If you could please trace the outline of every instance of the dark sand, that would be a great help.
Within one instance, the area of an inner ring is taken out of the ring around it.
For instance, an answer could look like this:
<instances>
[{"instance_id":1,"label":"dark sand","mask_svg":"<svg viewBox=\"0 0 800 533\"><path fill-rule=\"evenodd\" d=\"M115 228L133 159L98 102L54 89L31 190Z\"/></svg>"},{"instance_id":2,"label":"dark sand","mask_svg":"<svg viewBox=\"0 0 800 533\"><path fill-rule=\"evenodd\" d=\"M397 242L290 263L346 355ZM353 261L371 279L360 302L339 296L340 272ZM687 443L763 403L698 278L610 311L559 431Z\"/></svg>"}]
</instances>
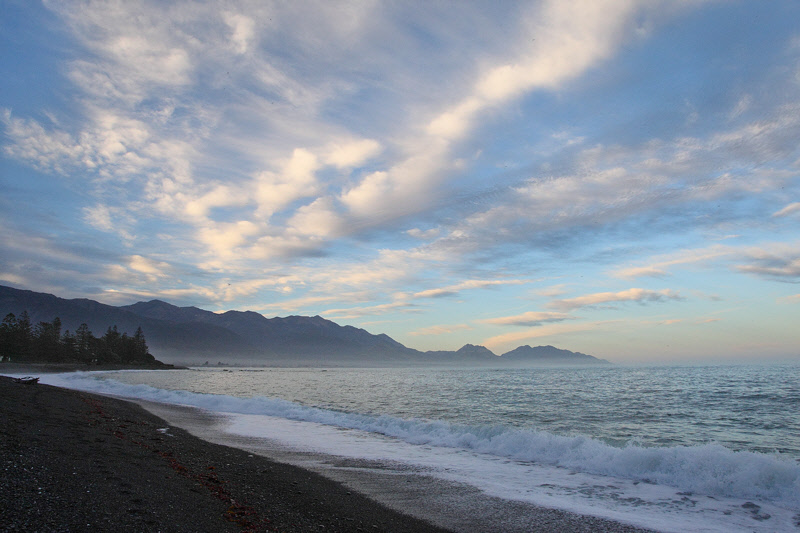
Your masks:
<instances>
[{"instance_id":1,"label":"dark sand","mask_svg":"<svg viewBox=\"0 0 800 533\"><path fill-rule=\"evenodd\" d=\"M388 509L321 476L236 449L208 443L172 426L167 434L158 430L166 427L164 421L129 402L41 385L22 385L0 375L0 531L154 531L177 532L270 531L366 531L437 532L444 530Z\"/></svg>"},{"instance_id":2,"label":"dark sand","mask_svg":"<svg viewBox=\"0 0 800 533\"><path fill-rule=\"evenodd\" d=\"M392 505L444 525L444 529L385 506L344 485L313 472L249 452L200 439L154 415L135 403L38 384L25 386L0 375L0 531L162 531L166 532L265 531L354 531L429 532L440 531L585 531L633 532L642 530L610 521L522 504L474 509L473 518L459 511L458 498L472 498L451 488L430 484L428 491L450 490L454 506L446 505L447 498L432 498L415 513L414 499L426 501L424 495L403 494L406 485L376 487L371 493L374 499L379 491L391 493L401 505Z\"/></svg>"}]
</instances>

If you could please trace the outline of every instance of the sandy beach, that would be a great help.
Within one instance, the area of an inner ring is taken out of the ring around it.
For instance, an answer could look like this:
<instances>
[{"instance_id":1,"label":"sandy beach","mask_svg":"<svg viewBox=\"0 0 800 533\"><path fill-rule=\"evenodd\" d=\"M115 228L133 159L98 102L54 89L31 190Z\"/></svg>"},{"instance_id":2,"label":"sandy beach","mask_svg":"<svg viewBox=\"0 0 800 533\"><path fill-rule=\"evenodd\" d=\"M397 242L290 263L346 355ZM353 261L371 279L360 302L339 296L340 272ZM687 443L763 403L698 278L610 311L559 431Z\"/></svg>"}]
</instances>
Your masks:
<instances>
[{"instance_id":1,"label":"sandy beach","mask_svg":"<svg viewBox=\"0 0 800 533\"><path fill-rule=\"evenodd\" d=\"M0 464L0 489L4 495L0 503L0 531L342 531L432 532L436 531L493 530L491 519L468 528L442 511L438 526L387 507L341 484L313 472L235 448L219 445L198 438L130 402L38 384L24 385L0 375ZM526 531L642 531L630 526L556 510L524 506L516 517Z\"/></svg>"}]
</instances>

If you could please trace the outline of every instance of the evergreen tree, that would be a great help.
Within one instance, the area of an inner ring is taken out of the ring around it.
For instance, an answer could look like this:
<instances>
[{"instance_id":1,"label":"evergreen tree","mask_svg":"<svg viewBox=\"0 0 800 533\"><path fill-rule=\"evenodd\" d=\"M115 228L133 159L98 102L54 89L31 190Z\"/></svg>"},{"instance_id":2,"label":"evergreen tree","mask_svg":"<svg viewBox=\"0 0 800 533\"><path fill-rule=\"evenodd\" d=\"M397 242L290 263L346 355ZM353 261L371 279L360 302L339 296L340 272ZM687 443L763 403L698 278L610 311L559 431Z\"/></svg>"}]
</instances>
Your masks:
<instances>
[{"instance_id":1,"label":"evergreen tree","mask_svg":"<svg viewBox=\"0 0 800 533\"><path fill-rule=\"evenodd\" d=\"M16 316L12 313L8 313L0 325L0 361L11 360L12 357L18 356L17 338L18 322Z\"/></svg>"},{"instance_id":2,"label":"evergreen tree","mask_svg":"<svg viewBox=\"0 0 800 533\"><path fill-rule=\"evenodd\" d=\"M60 349L61 355L60 359L66 361L72 361L76 359L77 345L77 341L76 336L72 334L68 329L62 334Z\"/></svg>"},{"instance_id":3,"label":"evergreen tree","mask_svg":"<svg viewBox=\"0 0 800 533\"><path fill-rule=\"evenodd\" d=\"M94 358L95 339L86 323L82 323L76 331L75 337L76 341L75 352L76 358L80 361L88 364L91 363Z\"/></svg>"},{"instance_id":4,"label":"evergreen tree","mask_svg":"<svg viewBox=\"0 0 800 533\"><path fill-rule=\"evenodd\" d=\"M108 328L107 332L100 340L100 349L97 355L98 362L103 363L115 363L120 362L120 343L121 335L120 335L116 325Z\"/></svg>"},{"instance_id":5,"label":"evergreen tree","mask_svg":"<svg viewBox=\"0 0 800 533\"><path fill-rule=\"evenodd\" d=\"M51 322L39 322L33 331L34 348L32 356L34 360L45 361L61 361L62 357L61 342L61 320L57 317Z\"/></svg>"},{"instance_id":6,"label":"evergreen tree","mask_svg":"<svg viewBox=\"0 0 800 533\"><path fill-rule=\"evenodd\" d=\"M139 326L136 331L133 338L134 348L134 354L135 360L146 361L149 357L153 357L149 354L149 350L147 346L142 328Z\"/></svg>"}]
</instances>

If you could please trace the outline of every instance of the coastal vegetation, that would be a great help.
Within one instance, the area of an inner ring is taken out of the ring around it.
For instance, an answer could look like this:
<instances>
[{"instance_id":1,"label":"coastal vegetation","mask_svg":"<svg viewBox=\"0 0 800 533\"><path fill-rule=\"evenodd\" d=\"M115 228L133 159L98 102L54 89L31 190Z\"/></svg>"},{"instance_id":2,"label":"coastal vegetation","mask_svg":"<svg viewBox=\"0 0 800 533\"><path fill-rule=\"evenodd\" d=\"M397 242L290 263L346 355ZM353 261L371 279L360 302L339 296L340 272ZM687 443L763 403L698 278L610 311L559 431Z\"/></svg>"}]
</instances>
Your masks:
<instances>
[{"instance_id":1,"label":"coastal vegetation","mask_svg":"<svg viewBox=\"0 0 800 533\"><path fill-rule=\"evenodd\" d=\"M60 318L56 317L50 322L42 321L33 326L26 310L18 317L11 313L7 314L0 325L0 361L47 363L122 364L150 365L159 364L150 352L140 326L131 337L127 332L120 333L116 325L110 326L102 337L95 337L86 323L82 323L73 334L68 330L62 331L62 324Z\"/></svg>"}]
</instances>

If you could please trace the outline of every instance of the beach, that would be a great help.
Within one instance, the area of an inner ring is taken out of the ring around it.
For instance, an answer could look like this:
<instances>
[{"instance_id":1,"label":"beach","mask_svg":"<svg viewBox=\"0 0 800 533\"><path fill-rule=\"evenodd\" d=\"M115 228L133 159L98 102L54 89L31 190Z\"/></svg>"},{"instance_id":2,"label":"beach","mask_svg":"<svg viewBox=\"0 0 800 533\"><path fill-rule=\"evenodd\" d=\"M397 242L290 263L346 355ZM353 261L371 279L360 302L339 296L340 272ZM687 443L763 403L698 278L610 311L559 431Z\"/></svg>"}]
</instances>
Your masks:
<instances>
[{"instance_id":1,"label":"beach","mask_svg":"<svg viewBox=\"0 0 800 533\"><path fill-rule=\"evenodd\" d=\"M0 426L3 435L0 441L0 528L4 531L368 531L412 532L457 531L474 529L443 514L439 526L385 506L341 484L313 472L249 452L199 439L131 402L39 384L25 385L0 375ZM519 528L531 531L642 531L629 526L602 519L581 516L562 511L525 505L517 509ZM475 530L492 531L490 517L483 523L475 522Z\"/></svg>"}]
</instances>

